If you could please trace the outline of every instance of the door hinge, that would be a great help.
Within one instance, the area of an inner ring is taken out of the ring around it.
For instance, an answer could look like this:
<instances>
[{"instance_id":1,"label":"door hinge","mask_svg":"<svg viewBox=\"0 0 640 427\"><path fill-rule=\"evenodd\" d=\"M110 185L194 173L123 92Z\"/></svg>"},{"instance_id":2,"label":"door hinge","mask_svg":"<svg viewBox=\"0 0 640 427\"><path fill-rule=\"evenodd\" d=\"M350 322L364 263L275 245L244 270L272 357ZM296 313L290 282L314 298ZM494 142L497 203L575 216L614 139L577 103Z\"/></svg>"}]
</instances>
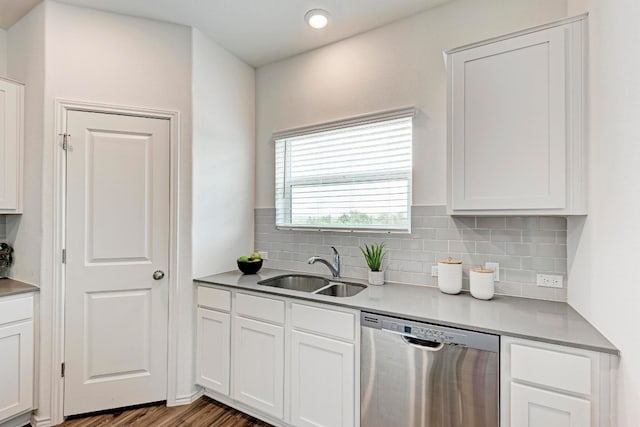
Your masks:
<instances>
[{"instance_id":1,"label":"door hinge","mask_svg":"<svg viewBox=\"0 0 640 427\"><path fill-rule=\"evenodd\" d=\"M66 264L66 249L62 249L62 264Z\"/></svg>"},{"instance_id":2,"label":"door hinge","mask_svg":"<svg viewBox=\"0 0 640 427\"><path fill-rule=\"evenodd\" d=\"M64 133L58 135L62 136L62 149L65 151L69 150L68 149L68 137L71 135Z\"/></svg>"},{"instance_id":3,"label":"door hinge","mask_svg":"<svg viewBox=\"0 0 640 427\"><path fill-rule=\"evenodd\" d=\"M65 376L65 365L64 361L61 365L61 377L64 378Z\"/></svg>"}]
</instances>

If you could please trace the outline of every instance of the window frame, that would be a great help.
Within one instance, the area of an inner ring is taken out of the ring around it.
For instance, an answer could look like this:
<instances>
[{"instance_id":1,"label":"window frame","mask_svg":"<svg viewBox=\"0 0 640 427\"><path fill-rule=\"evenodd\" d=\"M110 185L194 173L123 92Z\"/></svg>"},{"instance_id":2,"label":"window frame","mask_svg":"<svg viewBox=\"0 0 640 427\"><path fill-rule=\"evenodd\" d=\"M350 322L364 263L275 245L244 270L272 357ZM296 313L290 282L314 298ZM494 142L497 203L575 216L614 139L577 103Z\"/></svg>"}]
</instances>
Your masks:
<instances>
[{"instance_id":1,"label":"window frame","mask_svg":"<svg viewBox=\"0 0 640 427\"><path fill-rule=\"evenodd\" d=\"M292 206L292 189L295 184L300 186L318 184L320 180L316 177L301 178L291 183L290 170L287 166L291 160L291 154L285 140L284 153L284 169L285 173L283 189L284 195L280 199L277 194L278 188L277 163L274 163L274 199L276 212L275 225L277 230L324 231L366 233L411 234L411 215L413 182L413 119L418 111L413 107L401 108L357 116L345 119L280 131L273 133L271 140L274 144L278 141L316 133L405 118L411 118L412 134L410 147L412 155L411 168L406 172L394 171L382 174L361 173L362 177L367 178L360 181L353 181L353 175L349 178L330 177L322 179L322 184L341 184L351 182L363 183L388 182L392 179L407 180L407 226L402 228L386 227L370 227L351 224L344 226L295 225L291 224ZM285 210L290 224L278 224L278 204L282 201L288 202L288 206L279 208ZM277 155L277 150L274 150L274 160Z\"/></svg>"}]
</instances>

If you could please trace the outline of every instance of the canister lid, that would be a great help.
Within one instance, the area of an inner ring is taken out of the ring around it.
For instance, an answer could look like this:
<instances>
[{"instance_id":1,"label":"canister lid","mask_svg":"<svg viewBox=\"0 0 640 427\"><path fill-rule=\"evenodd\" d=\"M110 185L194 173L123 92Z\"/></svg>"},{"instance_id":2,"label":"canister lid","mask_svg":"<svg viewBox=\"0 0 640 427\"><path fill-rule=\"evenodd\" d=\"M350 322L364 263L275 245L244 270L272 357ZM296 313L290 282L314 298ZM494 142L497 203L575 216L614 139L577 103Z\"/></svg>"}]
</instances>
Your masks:
<instances>
[{"instance_id":1,"label":"canister lid","mask_svg":"<svg viewBox=\"0 0 640 427\"><path fill-rule=\"evenodd\" d=\"M494 273L494 270L480 267L476 267L478 268L472 268L471 270L472 272L483 273Z\"/></svg>"},{"instance_id":2,"label":"canister lid","mask_svg":"<svg viewBox=\"0 0 640 427\"><path fill-rule=\"evenodd\" d=\"M450 257L438 261L438 263L447 264L462 264L462 262L461 260L457 260Z\"/></svg>"}]
</instances>

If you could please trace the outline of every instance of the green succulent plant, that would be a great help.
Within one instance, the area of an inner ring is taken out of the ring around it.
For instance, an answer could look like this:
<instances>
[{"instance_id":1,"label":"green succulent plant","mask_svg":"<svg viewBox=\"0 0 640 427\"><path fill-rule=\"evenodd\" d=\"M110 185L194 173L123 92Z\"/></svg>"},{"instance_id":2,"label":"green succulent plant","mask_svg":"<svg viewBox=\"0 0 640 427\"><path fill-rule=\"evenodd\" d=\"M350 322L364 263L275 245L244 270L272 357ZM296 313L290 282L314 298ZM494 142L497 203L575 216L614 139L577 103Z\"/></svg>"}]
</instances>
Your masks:
<instances>
[{"instance_id":1,"label":"green succulent plant","mask_svg":"<svg viewBox=\"0 0 640 427\"><path fill-rule=\"evenodd\" d=\"M360 247L361 252L362 252L366 262L371 271L381 271L382 262L385 255L384 246L384 242L378 244L364 245L364 248Z\"/></svg>"}]
</instances>

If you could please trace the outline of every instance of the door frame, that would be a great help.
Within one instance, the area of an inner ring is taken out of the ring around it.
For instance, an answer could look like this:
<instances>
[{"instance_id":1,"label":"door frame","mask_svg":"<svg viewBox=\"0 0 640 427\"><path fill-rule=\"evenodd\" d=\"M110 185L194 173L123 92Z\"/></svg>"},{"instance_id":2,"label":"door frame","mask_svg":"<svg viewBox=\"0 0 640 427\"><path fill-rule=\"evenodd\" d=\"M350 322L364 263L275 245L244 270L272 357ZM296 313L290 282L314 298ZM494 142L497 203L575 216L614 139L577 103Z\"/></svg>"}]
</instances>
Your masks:
<instances>
[{"instance_id":1,"label":"door frame","mask_svg":"<svg viewBox=\"0 0 640 427\"><path fill-rule=\"evenodd\" d=\"M64 380L61 375L61 365L64 361L65 337L65 295L66 277L62 262L62 250L65 246L66 196L66 157L62 148L62 136L67 128L67 112L76 111L123 115L170 120L170 187L169 192L170 208L169 258L167 357L167 404L171 406L179 404L177 397L177 342L179 322L178 301L179 257L181 250L179 246L180 166L181 132L181 113L176 111L60 99L55 99L55 135L56 146L54 155L53 234L53 267L51 329L52 333L51 348L51 421L55 424L64 420L63 410L64 400Z\"/></svg>"}]
</instances>

